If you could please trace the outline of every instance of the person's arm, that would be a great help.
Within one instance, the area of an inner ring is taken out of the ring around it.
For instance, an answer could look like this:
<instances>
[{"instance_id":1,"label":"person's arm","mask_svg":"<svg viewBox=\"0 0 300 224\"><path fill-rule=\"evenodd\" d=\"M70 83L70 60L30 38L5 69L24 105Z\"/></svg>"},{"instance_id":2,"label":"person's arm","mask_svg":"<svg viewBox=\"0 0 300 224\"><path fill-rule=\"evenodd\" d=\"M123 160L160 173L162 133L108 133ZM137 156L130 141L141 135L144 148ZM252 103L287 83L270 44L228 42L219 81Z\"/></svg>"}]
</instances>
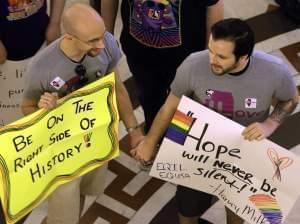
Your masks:
<instances>
[{"instance_id":1,"label":"person's arm","mask_svg":"<svg viewBox=\"0 0 300 224\"><path fill-rule=\"evenodd\" d=\"M21 109L23 114L26 115L30 114L36 111L37 109L38 111L38 107L37 104L39 103L34 100L30 99L24 97L21 104Z\"/></svg>"},{"instance_id":2,"label":"person's arm","mask_svg":"<svg viewBox=\"0 0 300 224\"><path fill-rule=\"evenodd\" d=\"M114 32L115 22L118 10L119 0L101 0L101 11L100 13L104 21L107 31L108 31L113 34Z\"/></svg>"},{"instance_id":3,"label":"person's arm","mask_svg":"<svg viewBox=\"0 0 300 224\"><path fill-rule=\"evenodd\" d=\"M7 53L6 49L1 40L0 41L0 64L6 63L5 62L7 58Z\"/></svg>"},{"instance_id":4,"label":"person's arm","mask_svg":"<svg viewBox=\"0 0 300 224\"><path fill-rule=\"evenodd\" d=\"M141 141L144 137L143 133L141 129L138 124L136 117L135 117L129 95L124 85L119 76L118 69L116 68L112 71L114 71L116 78L116 94L117 104L120 116L120 119L123 121L130 138L130 142L131 148L133 148L137 146Z\"/></svg>"},{"instance_id":5,"label":"person's arm","mask_svg":"<svg viewBox=\"0 0 300 224\"><path fill-rule=\"evenodd\" d=\"M246 127L242 133L245 139L250 141L253 140L261 140L270 136L287 117L293 112L296 107L298 103L299 97L297 92L292 98L286 101L281 101L277 100L277 102L274 108L274 109L268 118L263 122L256 122Z\"/></svg>"},{"instance_id":6,"label":"person's arm","mask_svg":"<svg viewBox=\"0 0 300 224\"><path fill-rule=\"evenodd\" d=\"M132 150L131 149L131 153L134 158L143 162L146 162L151 160L154 156L156 148L156 146L162 137L170 123L174 114L175 113L179 103L180 99L176 96L174 94L170 93L164 104L161 108L156 116L152 125L149 132L142 143L138 145L139 146Z\"/></svg>"},{"instance_id":7,"label":"person's arm","mask_svg":"<svg viewBox=\"0 0 300 224\"><path fill-rule=\"evenodd\" d=\"M24 115L27 115L32 113L41 108L50 109L54 108L57 104L58 98L58 94L54 92L52 93L45 92L40 98L39 101L38 101L24 97L22 103L21 108Z\"/></svg>"},{"instance_id":8,"label":"person's arm","mask_svg":"<svg viewBox=\"0 0 300 224\"><path fill-rule=\"evenodd\" d=\"M61 33L60 25L61 23L61 19L65 4L65 0L51 0L50 9L50 18L48 26L46 32L46 38L47 44L48 44L60 37Z\"/></svg>"},{"instance_id":9,"label":"person's arm","mask_svg":"<svg viewBox=\"0 0 300 224\"><path fill-rule=\"evenodd\" d=\"M211 28L213 25L215 23L223 19L224 19L224 5L223 0L219 0L216 4L213 5L208 7L207 11L206 28L206 43L208 43L209 37L211 32Z\"/></svg>"}]
</instances>

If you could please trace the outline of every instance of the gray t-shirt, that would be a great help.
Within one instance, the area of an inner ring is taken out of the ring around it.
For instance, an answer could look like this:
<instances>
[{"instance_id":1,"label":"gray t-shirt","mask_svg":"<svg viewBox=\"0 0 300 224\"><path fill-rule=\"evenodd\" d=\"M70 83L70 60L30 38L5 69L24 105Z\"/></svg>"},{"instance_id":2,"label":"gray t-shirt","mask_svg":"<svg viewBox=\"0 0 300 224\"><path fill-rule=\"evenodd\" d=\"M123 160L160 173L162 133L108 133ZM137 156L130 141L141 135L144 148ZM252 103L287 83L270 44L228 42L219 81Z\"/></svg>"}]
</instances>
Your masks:
<instances>
[{"instance_id":1,"label":"gray t-shirt","mask_svg":"<svg viewBox=\"0 0 300 224\"><path fill-rule=\"evenodd\" d=\"M45 92L57 92L60 97L64 96L83 85L79 75L76 74L75 69L79 64L69 59L61 50L59 46L61 39L57 40L34 56L29 63L26 71L27 83L24 93L25 98L37 101L39 100L41 95ZM93 57L86 55L84 59L81 63L86 69L86 74L87 82L83 83L85 85L111 72L118 62L121 56L119 46L115 38L110 33L106 32L104 35L104 42L105 48L101 50L100 54L95 57Z\"/></svg>"},{"instance_id":2,"label":"gray t-shirt","mask_svg":"<svg viewBox=\"0 0 300 224\"><path fill-rule=\"evenodd\" d=\"M286 65L280 59L265 53L255 50L250 59L250 63L245 72L238 76L227 74L220 76L215 75L211 70L209 59L208 51L204 50L190 55L181 65L177 70L176 77L171 86L172 93L179 97L185 95L231 119L241 124L246 126L254 122L261 122L267 118L273 97L283 101L292 98L296 92L296 86Z\"/></svg>"}]
</instances>

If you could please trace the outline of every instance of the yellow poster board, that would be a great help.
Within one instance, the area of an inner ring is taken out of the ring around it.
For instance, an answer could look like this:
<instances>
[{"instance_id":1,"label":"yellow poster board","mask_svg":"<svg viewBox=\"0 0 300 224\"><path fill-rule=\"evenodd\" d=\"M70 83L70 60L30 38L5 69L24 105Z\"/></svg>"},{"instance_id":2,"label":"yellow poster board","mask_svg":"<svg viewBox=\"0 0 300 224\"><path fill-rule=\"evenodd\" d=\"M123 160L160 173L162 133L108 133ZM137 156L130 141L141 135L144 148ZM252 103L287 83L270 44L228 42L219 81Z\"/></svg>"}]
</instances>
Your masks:
<instances>
[{"instance_id":1,"label":"yellow poster board","mask_svg":"<svg viewBox=\"0 0 300 224\"><path fill-rule=\"evenodd\" d=\"M119 118L116 105L115 85L114 74L111 74L99 80L61 99L57 107L52 110L48 110L42 109L5 127L0 130L0 172L1 178L0 195L7 224L8 223L14 223L23 217L39 204L53 191L60 185L70 181L99 166L115 157L119 154L118 143L118 122Z\"/></svg>"}]
</instances>

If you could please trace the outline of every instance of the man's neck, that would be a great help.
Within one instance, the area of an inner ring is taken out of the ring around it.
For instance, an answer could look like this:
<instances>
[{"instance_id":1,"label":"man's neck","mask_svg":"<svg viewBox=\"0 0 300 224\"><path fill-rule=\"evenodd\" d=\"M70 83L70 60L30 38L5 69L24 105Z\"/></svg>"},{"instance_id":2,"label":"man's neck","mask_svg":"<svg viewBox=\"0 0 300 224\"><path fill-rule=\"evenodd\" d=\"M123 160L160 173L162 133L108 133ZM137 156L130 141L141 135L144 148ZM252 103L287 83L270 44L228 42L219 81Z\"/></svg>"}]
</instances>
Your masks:
<instances>
[{"instance_id":1,"label":"man's neck","mask_svg":"<svg viewBox=\"0 0 300 224\"><path fill-rule=\"evenodd\" d=\"M250 58L246 58L248 59L246 60L241 63L234 69L229 72L230 75L239 75L243 73L247 70L248 67L250 62Z\"/></svg>"},{"instance_id":2,"label":"man's neck","mask_svg":"<svg viewBox=\"0 0 300 224\"><path fill-rule=\"evenodd\" d=\"M72 61L77 62L78 62L82 61L82 57L83 59L86 54L85 53L85 52L80 51L76 50L76 47L73 47L71 42L68 40L64 38L60 41L60 42L59 46L61 51L62 51L65 56Z\"/></svg>"}]
</instances>

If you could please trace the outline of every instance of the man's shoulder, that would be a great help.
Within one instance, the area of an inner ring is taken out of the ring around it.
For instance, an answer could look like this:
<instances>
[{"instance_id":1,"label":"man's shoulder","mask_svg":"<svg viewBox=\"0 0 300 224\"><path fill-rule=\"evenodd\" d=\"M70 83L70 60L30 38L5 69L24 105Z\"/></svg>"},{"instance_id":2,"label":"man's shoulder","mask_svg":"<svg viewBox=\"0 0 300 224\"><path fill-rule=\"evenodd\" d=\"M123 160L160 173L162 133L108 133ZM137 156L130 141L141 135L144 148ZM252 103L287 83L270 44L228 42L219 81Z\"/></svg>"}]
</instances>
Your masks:
<instances>
[{"instance_id":1,"label":"man's shoulder","mask_svg":"<svg viewBox=\"0 0 300 224\"><path fill-rule=\"evenodd\" d=\"M255 50L253 53L253 57L256 62L258 62L266 64L266 66L273 67L271 66L280 67L286 64L284 62L281 58L275 56L268 53L262 52L264 51Z\"/></svg>"},{"instance_id":2,"label":"man's shoulder","mask_svg":"<svg viewBox=\"0 0 300 224\"><path fill-rule=\"evenodd\" d=\"M107 47L111 47L115 45L116 44L118 44L116 39L112 34L107 31L104 33L104 40L105 44Z\"/></svg>"},{"instance_id":3,"label":"man's shoulder","mask_svg":"<svg viewBox=\"0 0 300 224\"><path fill-rule=\"evenodd\" d=\"M58 55L57 51L59 42L59 40L57 40L55 41L46 47L37 52L30 60L29 65L30 68L33 68L38 69L38 68L42 69L46 67L53 66L55 66L55 61L58 60Z\"/></svg>"},{"instance_id":4,"label":"man's shoulder","mask_svg":"<svg viewBox=\"0 0 300 224\"><path fill-rule=\"evenodd\" d=\"M207 64L209 60L208 50L205 50L201 51L195 52L191 54L185 59L185 63L194 64Z\"/></svg>"},{"instance_id":5,"label":"man's shoulder","mask_svg":"<svg viewBox=\"0 0 300 224\"><path fill-rule=\"evenodd\" d=\"M269 76L273 78L276 77L281 77L290 74L290 71L287 64L280 58L276 56L260 51L254 51L252 59L253 59L255 68L255 71L265 71L265 75L269 74Z\"/></svg>"},{"instance_id":6,"label":"man's shoulder","mask_svg":"<svg viewBox=\"0 0 300 224\"><path fill-rule=\"evenodd\" d=\"M118 62L121 57L121 53L119 45L115 37L110 33L106 31L104 34L104 38L103 39L105 47L102 53L97 56L101 58L104 57L108 59L108 61L113 62L113 61Z\"/></svg>"}]
</instances>

